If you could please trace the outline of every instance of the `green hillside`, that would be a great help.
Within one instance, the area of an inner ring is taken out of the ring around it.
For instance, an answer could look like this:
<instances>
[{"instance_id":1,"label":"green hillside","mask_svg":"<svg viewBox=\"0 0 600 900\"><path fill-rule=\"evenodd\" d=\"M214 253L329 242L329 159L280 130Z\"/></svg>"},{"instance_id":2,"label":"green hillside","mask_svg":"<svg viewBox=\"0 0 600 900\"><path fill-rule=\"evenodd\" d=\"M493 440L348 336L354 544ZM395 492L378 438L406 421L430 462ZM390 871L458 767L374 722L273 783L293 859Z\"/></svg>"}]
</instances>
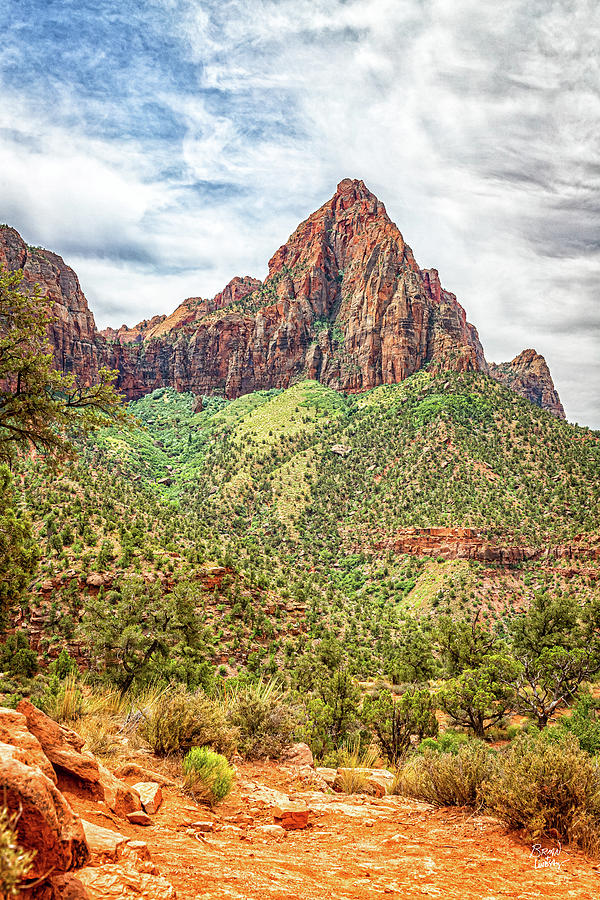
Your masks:
<instances>
[{"instance_id":1,"label":"green hillside","mask_svg":"<svg viewBox=\"0 0 600 900\"><path fill-rule=\"evenodd\" d=\"M235 400L194 397L163 388L130 405L139 425L126 431L103 430L81 448L81 455L51 482L39 463L25 472L26 501L35 523L43 556L31 615L44 623L41 648L49 654L79 634L79 622L88 602L87 576L97 573L158 579L164 586L178 580L201 579L203 619L209 627L203 655L210 664L223 664L230 673L244 670L273 671L292 662L316 639L331 632L343 638L353 651L351 665L363 678L392 673L399 649L398 632L406 615L474 610L500 630L508 613L527 604L536 591L550 589L586 597L599 591L582 558L575 563L539 561L506 568L463 559L399 554L388 546L400 529L466 525L480 530L483 540L510 546L546 547L566 542L581 532L597 533L600 525L600 435L560 421L482 375L417 374L403 383L347 397L307 380L284 391L261 391ZM226 576L214 584L207 575L217 565L227 569ZM41 588L50 579L54 585L51 601Z\"/></svg>"}]
</instances>

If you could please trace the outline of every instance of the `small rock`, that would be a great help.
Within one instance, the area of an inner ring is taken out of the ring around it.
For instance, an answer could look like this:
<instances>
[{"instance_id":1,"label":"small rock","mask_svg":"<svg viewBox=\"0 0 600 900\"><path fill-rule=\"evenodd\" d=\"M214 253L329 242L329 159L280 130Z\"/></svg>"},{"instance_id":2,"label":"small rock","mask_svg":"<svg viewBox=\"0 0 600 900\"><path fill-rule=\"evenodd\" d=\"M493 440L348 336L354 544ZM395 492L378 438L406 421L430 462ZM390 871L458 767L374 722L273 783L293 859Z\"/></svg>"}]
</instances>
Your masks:
<instances>
[{"instance_id":1,"label":"small rock","mask_svg":"<svg viewBox=\"0 0 600 900\"><path fill-rule=\"evenodd\" d=\"M278 824L267 824L258 827L257 831L263 834L268 836L281 838L285 837L287 832L283 826Z\"/></svg>"},{"instance_id":2,"label":"small rock","mask_svg":"<svg viewBox=\"0 0 600 900\"><path fill-rule=\"evenodd\" d=\"M140 796L141 801L144 811L151 815L156 813L162 804L163 798L161 788L159 784L152 782L140 782L133 786Z\"/></svg>"},{"instance_id":3,"label":"small rock","mask_svg":"<svg viewBox=\"0 0 600 900\"><path fill-rule=\"evenodd\" d=\"M137 811L126 814L126 819L132 824L143 826L148 826L152 825L152 821L148 815L142 811Z\"/></svg>"},{"instance_id":4,"label":"small rock","mask_svg":"<svg viewBox=\"0 0 600 900\"><path fill-rule=\"evenodd\" d=\"M279 804L271 809L274 817L283 828L288 830L295 829L303 829L308 825L309 809L302 803L289 801Z\"/></svg>"},{"instance_id":5,"label":"small rock","mask_svg":"<svg viewBox=\"0 0 600 900\"><path fill-rule=\"evenodd\" d=\"M85 836L91 855L90 860L90 864L95 865L102 864L106 862L116 862L120 855L119 849L129 840L123 835L119 833L82 819L82 824Z\"/></svg>"},{"instance_id":6,"label":"small rock","mask_svg":"<svg viewBox=\"0 0 600 900\"><path fill-rule=\"evenodd\" d=\"M315 771L318 776L325 782L328 787L333 787L336 777L337 773L336 769L324 767L317 767Z\"/></svg>"},{"instance_id":7,"label":"small rock","mask_svg":"<svg viewBox=\"0 0 600 900\"><path fill-rule=\"evenodd\" d=\"M93 587L100 587L104 586L105 581L104 576L98 573L91 573L86 579L86 585Z\"/></svg>"},{"instance_id":8,"label":"small rock","mask_svg":"<svg viewBox=\"0 0 600 900\"><path fill-rule=\"evenodd\" d=\"M197 832L208 833L214 831L214 822L208 821L197 821L190 823L189 827L194 828Z\"/></svg>"},{"instance_id":9,"label":"small rock","mask_svg":"<svg viewBox=\"0 0 600 900\"><path fill-rule=\"evenodd\" d=\"M103 766L99 765L100 781L103 792L104 799L107 805L115 814L121 818L125 818L130 813L137 812L141 812L142 808L140 797L137 791L118 779L107 769Z\"/></svg>"}]
</instances>

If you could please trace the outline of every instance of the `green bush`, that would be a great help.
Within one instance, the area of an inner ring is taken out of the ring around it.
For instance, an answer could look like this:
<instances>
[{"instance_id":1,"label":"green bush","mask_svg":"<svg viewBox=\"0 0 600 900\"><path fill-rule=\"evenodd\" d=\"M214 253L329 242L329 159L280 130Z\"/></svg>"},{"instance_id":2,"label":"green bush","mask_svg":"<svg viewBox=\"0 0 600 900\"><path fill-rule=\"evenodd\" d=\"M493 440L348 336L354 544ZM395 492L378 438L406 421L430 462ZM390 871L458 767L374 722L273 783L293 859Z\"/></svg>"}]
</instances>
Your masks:
<instances>
[{"instance_id":1,"label":"green bush","mask_svg":"<svg viewBox=\"0 0 600 900\"><path fill-rule=\"evenodd\" d=\"M202 694L193 694L180 688L163 694L149 709L145 710L139 731L156 754L164 756L177 753L184 753L196 746L208 746L217 751L227 754L234 752L236 745L236 732L226 721L225 712L220 704Z\"/></svg>"},{"instance_id":2,"label":"green bush","mask_svg":"<svg viewBox=\"0 0 600 900\"><path fill-rule=\"evenodd\" d=\"M481 805L481 784L493 773L494 763L494 754L482 742L472 740L461 746L454 752L441 752L426 748L422 754L415 754L400 771L395 786L395 792L427 801L437 806L448 805L465 806L479 809Z\"/></svg>"},{"instance_id":3,"label":"green bush","mask_svg":"<svg viewBox=\"0 0 600 900\"><path fill-rule=\"evenodd\" d=\"M561 717L558 727L575 735L582 749L593 755L600 750L600 719L596 705L596 700L589 694L580 699L573 709L571 716Z\"/></svg>"},{"instance_id":4,"label":"green bush","mask_svg":"<svg viewBox=\"0 0 600 900\"><path fill-rule=\"evenodd\" d=\"M286 701L274 680L268 683L238 687L228 698L228 720L238 733L238 749L242 756L249 759L280 756L285 747L292 743L299 716L297 708Z\"/></svg>"},{"instance_id":5,"label":"green bush","mask_svg":"<svg viewBox=\"0 0 600 900\"><path fill-rule=\"evenodd\" d=\"M418 751L421 752L428 750L439 752L457 753L460 747L468 743L470 739L466 734L448 729L442 733L436 738L429 737L421 741L418 747Z\"/></svg>"},{"instance_id":6,"label":"green bush","mask_svg":"<svg viewBox=\"0 0 600 900\"><path fill-rule=\"evenodd\" d=\"M579 846L587 852L596 854L600 849L600 769L597 761L592 759L580 746L575 735L558 733L557 728L536 734L521 736L498 754L496 772L482 786L482 797L489 810L513 828L524 828L534 838L553 832L562 841Z\"/></svg>"},{"instance_id":7,"label":"green bush","mask_svg":"<svg viewBox=\"0 0 600 900\"><path fill-rule=\"evenodd\" d=\"M193 747L184 758L183 767L186 778L185 783L186 788L198 799L202 799L208 802L211 806L225 798L230 793L234 779L234 771L229 765L227 760L223 755L214 752L207 747Z\"/></svg>"},{"instance_id":8,"label":"green bush","mask_svg":"<svg viewBox=\"0 0 600 900\"><path fill-rule=\"evenodd\" d=\"M34 853L23 850L18 844L15 827L16 819L14 815L10 814L6 808L0 808L0 895L4 898L14 897L20 894L19 885L26 876L31 867Z\"/></svg>"}]
</instances>

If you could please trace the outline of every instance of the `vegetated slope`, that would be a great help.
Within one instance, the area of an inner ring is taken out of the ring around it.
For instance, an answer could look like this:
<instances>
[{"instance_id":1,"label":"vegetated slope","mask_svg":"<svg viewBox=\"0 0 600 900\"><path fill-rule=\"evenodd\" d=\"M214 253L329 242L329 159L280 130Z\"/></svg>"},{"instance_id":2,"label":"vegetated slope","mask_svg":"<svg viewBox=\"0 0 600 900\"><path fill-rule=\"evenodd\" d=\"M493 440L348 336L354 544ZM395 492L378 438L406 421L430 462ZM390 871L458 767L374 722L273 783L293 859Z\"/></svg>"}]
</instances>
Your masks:
<instances>
[{"instance_id":1,"label":"vegetated slope","mask_svg":"<svg viewBox=\"0 0 600 900\"><path fill-rule=\"evenodd\" d=\"M333 529L342 547L370 549L374 542L406 527L459 526L479 528L485 535L538 546L567 540L580 532L598 528L600 441L595 433L559 421L480 374L418 374L399 385L382 386L359 396L344 396L315 382L302 382L284 391L257 392L228 403L220 398L206 398L204 409L194 414L192 397L168 390L155 392L131 407L147 430L128 434L104 432L97 441L100 453L120 457L120 469L131 477L140 474L156 483L166 478L165 496L185 498L202 520L222 519L228 532L274 528L290 548L319 545Z\"/></svg>"},{"instance_id":2,"label":"vegetated slope","mask_svg":"<svg viewBox=\"0 0 600 900\"><path fill-rule=\"evenodd\" d=\"M37 583L39 602L32 608L43 646L52 652L70 628L73 641L86 594L98 592L88 576L101 574L108 590L113 578L136 573L166 585L185 577L202 581L207 629L206 658L235 670L248 664L272 670L301 653L309 641L331 629L356 648L351 665L365 677L383 672L395 653L395 630L408 610L483 608L483 616L498 623L510 609L522 606L540 587L586 595L596 591L600 505L600 438L595 432L565 424L481 374L418 374L398 385L383 386L359 396L344 396L316 382L303 381L288 389L257 392L232 400L205 397L201 410L195 397L163 388L131 405L142 426L128 431L105 430L82 449L82 457L48 488L40 471L26 474L27 494L46 560ZM526 553L495 556L490 548L526 549ZM446 528L440 536L430 528Z\"/></svg>"}]
</instances>

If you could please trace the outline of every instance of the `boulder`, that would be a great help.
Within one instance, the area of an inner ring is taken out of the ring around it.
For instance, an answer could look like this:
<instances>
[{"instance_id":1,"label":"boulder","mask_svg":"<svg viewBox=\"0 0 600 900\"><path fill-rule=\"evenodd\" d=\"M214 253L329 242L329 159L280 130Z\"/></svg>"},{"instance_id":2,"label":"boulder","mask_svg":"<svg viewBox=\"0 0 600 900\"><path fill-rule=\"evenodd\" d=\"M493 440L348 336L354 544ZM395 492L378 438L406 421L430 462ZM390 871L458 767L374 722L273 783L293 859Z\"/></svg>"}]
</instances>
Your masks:
<instances>
[{"instance_id":1,"label":"boulder","mask_svg":"<svg viewBox=\"0 0 600 900\"><path fill-rule=\"evenodd\" d=\"M25 849L36 851L30 875L33 878L45 875L51 870L56 874L74 869L86 864L90 856L81 821L52 781L39 768L26 765L17 758L18 748L7 748L0 757L0 795L12 812L20 811L17 829L19 842Z\"/></svg>"},{"instance_id":2,"label":"boulder","mask_svg":"<svg viewBox=\"0 0 600 900\"><path fill-rule=\"evenodd\" d=\"M271 809L276 823L280 825L286 830L299 829L305 828L308 824L309 814L309 810L303 803L289 801L278 804Z\"/></svg>"},{"instance_id":3,"label":"boulder","mask_svg":"<svg viewBox=\"0 0 600 900\"><path fill-rule=\"evenodd\" d=\"M106 862L115 862L119 859L121 855L120 851L122 847L128 840L128 838L119 833L82 819L82 824L85 836L90 852L90 859L89 861L91 865L100 865Z\"/></svg>"},{"instance_id":4,"label":"boulder","mask_svg":"<svg viewBox=\"0 0 600 900\"><path fill-rule=\"evenodd\" d=\"M134 789L139 794L142 806L145 812L151 815L156 813L161 806L163 798L161 788L159 784L152 782L141 782L134 785Z\"/></svg>"},{"instance_id":5,"label":"boulder","mask_svg":"<svg viewBox=\"0 0 600 900\"><path fill-rule=\"evenodd\" d=\"M122 818L126 818L129 813L141 812L142 808L140 797L138 792L133 788L129 786L115 776L105 766L99 765L99 772L100 786L102 790L104 801L114 814Z\"/></svg>"},{"instance_id":6,"label":"boulder","mask_svg":"<svg viewBox=\"0 0 600 900\"><path fill-rule=\"evenodd\" d=\"M22 762L31 766L38 766L43 773L56 784L56 775L48 758L45 754L39 741L28 729L26 717L20 712L6 708L0 708L0 743L17 747L21 752L18 758Z\"/></svg>"},{"instance_id":7,"label":"boulder","mask_svg":"<svg viewBox=\"0 0 600 900\"><path fill-rule=\"evenodd\" d=\"M295 765L300 766L314 766L314 760L312 752L307 744L300 742L293 745L286 750L285 755L285 759Z\"/></svg>"},{"instance_id":8,"label":"boulder","mask_svg":"<svg viewBox=\"0 0 600 900\"><path fill-rule=\"evenodd\" d=\"M28 730L37 738L45 754L59 775L61 770L90 786L93 794L98 793L95 787L99 782L99 769L97 761L91 753L82 750L85 741L74 731L58 724L27 700L21 700L17 707L17 711L23 714L27 721Z\"/></svg>"}]
</instances>

